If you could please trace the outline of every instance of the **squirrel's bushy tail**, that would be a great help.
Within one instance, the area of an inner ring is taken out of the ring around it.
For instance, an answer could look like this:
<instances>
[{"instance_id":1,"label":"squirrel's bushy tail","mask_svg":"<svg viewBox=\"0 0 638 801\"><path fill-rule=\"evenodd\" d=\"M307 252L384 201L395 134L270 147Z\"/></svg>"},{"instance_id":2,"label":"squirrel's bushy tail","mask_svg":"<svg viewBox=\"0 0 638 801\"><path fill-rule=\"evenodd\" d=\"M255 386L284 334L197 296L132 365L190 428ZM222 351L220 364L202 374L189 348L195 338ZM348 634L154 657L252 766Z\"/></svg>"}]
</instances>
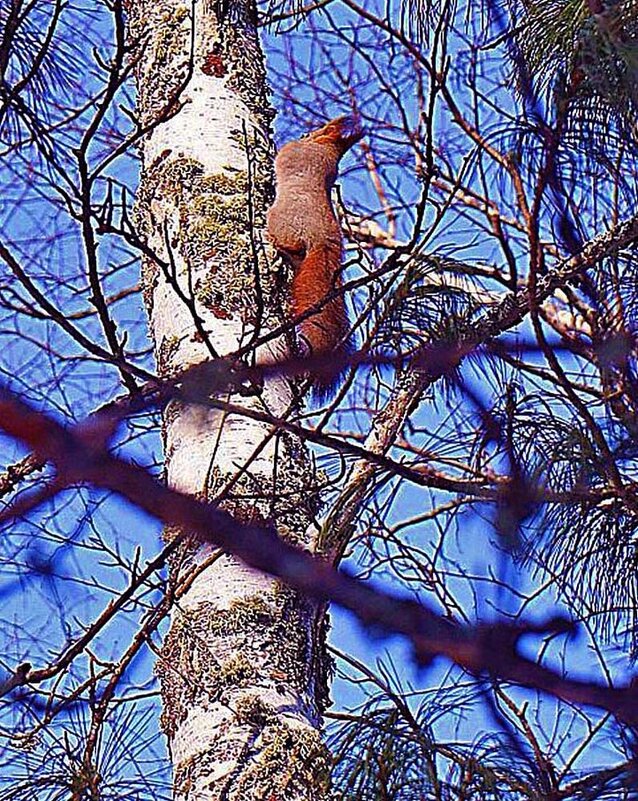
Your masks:
<instances>
[{"instance_id":1,"label":"squirrel's bushy tail","mask_svg":"<svg viewBox=\"0 0 638 801\"><path fill-rule=\"evenodd\" d=\"M350 330L343 296L339 291L342 283L340 274L341 248L338 244L327 243L309 250L295 274L292 286L293 308L294 316L308 315L299 323L299 334L312 356L327 356L336 353L339 363L352 349L352 342L349 334ZM327 400L337 389L347 364L336 364L327 357L325 362L313 368L313 394L317 400ZM319 307L314 313L308 314L315 307Z\"/></svg>"}]
</instances>

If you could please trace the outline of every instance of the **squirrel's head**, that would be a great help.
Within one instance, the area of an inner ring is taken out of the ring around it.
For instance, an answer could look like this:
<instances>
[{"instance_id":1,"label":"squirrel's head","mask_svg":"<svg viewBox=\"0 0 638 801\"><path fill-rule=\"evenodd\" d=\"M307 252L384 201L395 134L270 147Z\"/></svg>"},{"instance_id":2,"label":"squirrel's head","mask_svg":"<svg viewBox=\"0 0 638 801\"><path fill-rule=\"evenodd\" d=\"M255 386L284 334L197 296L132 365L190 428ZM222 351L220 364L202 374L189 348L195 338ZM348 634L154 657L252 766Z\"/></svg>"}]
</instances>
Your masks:
<instances>
[{"instance_id":1,"label":"squirrel's head","mask_svg":"<svg viewBox=\"0 0 638 801\"><path fill-rule=\"evenodd\" d=\"M304 139L310 141L320 144L329 144L334 146L337 151L339 159L344 155L346 151L362 138L364 132L360 125L358 118L350 115L344 115L330 121L323 126L309 133Z\"/></svg>"}]
</instances>

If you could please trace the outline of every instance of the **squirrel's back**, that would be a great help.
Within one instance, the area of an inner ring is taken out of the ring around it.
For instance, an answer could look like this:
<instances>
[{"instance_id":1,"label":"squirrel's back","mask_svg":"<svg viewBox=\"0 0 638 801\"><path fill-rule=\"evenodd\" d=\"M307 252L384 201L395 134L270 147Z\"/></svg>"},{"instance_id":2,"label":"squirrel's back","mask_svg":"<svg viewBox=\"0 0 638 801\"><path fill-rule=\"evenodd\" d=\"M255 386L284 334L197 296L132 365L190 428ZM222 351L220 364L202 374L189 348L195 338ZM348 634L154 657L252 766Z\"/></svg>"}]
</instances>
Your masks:
<instances>
[{"instance_id":1,"label":"squirrel's back","mask_svg":"<svg viewBox=\"0 0 638 801\"><path fill-rule=\"evenodd\" d=\"M343 353L349 351L348 336L349 327L341 287L341 267L342 233L331 202L331 194L340 158L363 135L353 118L343 117L335 119L303 138L283 145L275 161L277 185L275 202L268 213L268 234L275 247L290 261L295 271L292 286L293 313L299 321L300 336L312 355L322 355L335 351ZM319 374L317 384L319 396L330 394L328 385L334 382Z\"/></svg>"},{"instance_id":2,"label":"squirrel's back","mask_svg":"<svg viewBox=\"0 0 638 801\"><path fill-rule=\"evenodd\" d=\"M323 146L309 141L300 140L288 143L281 149L275 161L276 185L276 199L268 214L268 232L271 240L278 250L294 259L294 255L301 250L307 251L315 244L319 244L330 238L341 244L341 231L332 206L330 195L336 176L336 161L332 153Z\"/></svg>"}]
</instances>

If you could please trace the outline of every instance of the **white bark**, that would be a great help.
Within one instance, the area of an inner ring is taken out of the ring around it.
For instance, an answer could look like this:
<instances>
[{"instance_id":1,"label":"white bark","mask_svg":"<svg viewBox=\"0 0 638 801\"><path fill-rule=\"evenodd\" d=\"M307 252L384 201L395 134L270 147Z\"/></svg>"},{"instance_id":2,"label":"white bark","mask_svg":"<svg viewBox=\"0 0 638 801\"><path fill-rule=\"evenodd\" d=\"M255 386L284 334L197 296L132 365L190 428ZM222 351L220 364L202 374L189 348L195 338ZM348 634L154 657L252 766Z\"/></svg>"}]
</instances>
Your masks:
<instances>
[{"instance_id":1,"label":"white bark","mask_svg":"<svg viewBox=\"0 0 638 801\"><path fill-rule=\"evenodd\" d=\"M256 327L261 334L280 324L280 304L259 237L271 191L269 125L262 59L249 7L242 3L196 3L191 76L175 107L167 111L190 67L191 7L175 0L139 0L130 3L130 35L145 42L138 68L139 106L143 125L159 120L143 143L143 176L138 201L138 223L145 242L170 267L163 269L149 259L144 268L145 293L160 374L172 374L245 344ZM172 566L171 584L178 598L158 669L162 681L163 723L172 753L176 799L317 799L324 794L328 760L319 735L321 707L325 699L325 657L323 651L323 618L316 606L274 580L249 569L227 555L214 555L209 548L190 546ZM218 499L241 520L275 521L281 535L303 544L313 515L312 476L303 449L288 436L276 435L258 422L192 405L173 404L165 414L166 475L171 485L201 497ZM249 398L231 398L282 415L293 399L287 382L279 378L266 381L263 391ZM281 338L255 354L258 362L272 361L287 350ZM256 312L258 290L264 305L260 320Z\"/></svg>"}]
</instances>

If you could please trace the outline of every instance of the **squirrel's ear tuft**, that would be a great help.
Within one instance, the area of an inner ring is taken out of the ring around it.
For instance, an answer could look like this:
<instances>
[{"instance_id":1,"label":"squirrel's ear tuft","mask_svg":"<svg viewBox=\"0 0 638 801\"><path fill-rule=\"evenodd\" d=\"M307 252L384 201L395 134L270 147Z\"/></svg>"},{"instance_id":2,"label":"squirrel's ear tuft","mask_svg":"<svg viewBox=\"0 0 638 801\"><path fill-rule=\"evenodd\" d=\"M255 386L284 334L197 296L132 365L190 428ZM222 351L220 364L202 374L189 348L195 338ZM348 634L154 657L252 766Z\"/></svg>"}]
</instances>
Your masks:
<instances>
[{"instance_id":1,"label":"squirrel's ear tuft","mask_svg":"<svg viewBox=\"0 0 638 801\"><path fill-rule=\"evenodd\" d=\"M330 144L336 147L340 156L361 139L364 133L358 118L353 115L344 115L330 121L320 128L310 132L307 136L308 140L321 144Z\"/></svg>"},{"instance_id":2,"label":"squirrel's ear tuft","mask_svg":"<svg viewBox=\"0 0 638 801\"><path fill-rule=\"evenodd\" d=\"M351 147L363 137L365 132L361 124L360 118L353 115L347 115L340 118L341 138L345 146L344 152Z\"/></svg>"}]
</instances>

